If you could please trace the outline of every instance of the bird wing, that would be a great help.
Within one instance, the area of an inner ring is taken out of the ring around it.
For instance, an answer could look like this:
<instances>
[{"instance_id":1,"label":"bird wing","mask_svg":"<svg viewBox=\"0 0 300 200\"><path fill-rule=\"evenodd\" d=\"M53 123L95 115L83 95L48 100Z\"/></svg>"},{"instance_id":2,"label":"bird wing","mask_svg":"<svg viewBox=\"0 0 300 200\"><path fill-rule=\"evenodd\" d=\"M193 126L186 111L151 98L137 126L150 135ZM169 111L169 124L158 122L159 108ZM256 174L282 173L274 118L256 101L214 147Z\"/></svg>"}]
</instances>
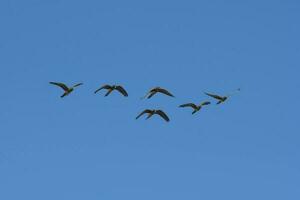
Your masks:
<instances>
[{"instance_id":1,"label":"bird wing","mask_svg":"<svg viewBox=\"0 0 300 200\"><path fill-rule=\"evenodd\" d=\"M193 103L186 103L188 104L183 104L178 107L192 107L193 109L197 109L197 106Z\"/></svg>"},{"instance_id":2,"label":"bird wing","mask_svg":"<svg viewBox=\"0 0 300 200\"><path fill-rule=\"evenodd\" d=\"M205 91L205 94L209 96L219 100L223 100L224 99L220 96L214 94L206 93Z\"/></svg>"},{"instance_id":3,"label":"bird wing","mask_svg":"<svg viewBox=\"0 0 300 200\"><path fill-rule=\"evenodd\" d=\"M64 83L54 82L49 82L50 84L58 86L64 90L64 91L68 91L69 89Z\"/></svg>"},{"instance_id":4,"label":"bird wing","mask_svg":"<svg viewBox=\"0 0 300 200\"><path fill-rule=\"evenodd\" d=\"M143 99L147 97L149 93L148 91L144 96L139 99Z\"/></svg>"},{"instance_id":5,"label":"bird wing","mask_svg":"<svg viewBox=\"0 0 300 200\"><path fill-rule=\"evenodd\" d=\"M156 113L157 114L161 116L165 121L169 122L170 120L168 116L161 110L157 110Z\"/></svg>"},{"instance_id":6,"label":"bird wing","mask_svg":"<svg viewBox=\"0 0 300 200\"><path fill-rule=\"evenodd\" d=\"M152 111L149 109L147 109L145 110L139 114L136 118L137 119L143 115L143 114L147 113L151 113Z\"/></svg>"},{"instance_id":7,"label":"bird wing","mask_svg":"<svg viewBox=\"0 0 300 200\"><path fill-rule=\"evenodd\" d=\"M150 94L147 98L149 99L158 92L155 91L150 91ZM147 96L149 93L146 95Z\"/></svg>"},{"instance_id":8,"label":"bird wing","mask_svg":"<svg viewBox=\"0 0 300 200\"><path fill-rule=\"evenodd\" d=\"M73 88L77 87L81 85L83 85L83 83L77 83L79 84L75 84L73 87Z\"/></svg>"},{"instance_id":9,"label":"bird wing","mask_svg":"<svg viewBox=\"0 0 300 200\"><path fill-rule=\"evenodd\" d=\"M173 95L168 91L165 89L161 88L157 88L157 92L159 92L165 94L169 96L174 97L174 95Z\"/></svg>"},{"instance_id":10,"label":"bird wing","mask_svg":"<svg viewBox=\"0 0 300 200\"><path fill-rule=\"evenodd\" d=\"M202 102L201 105L201 106L206 105L208 105L212 103L208 101L204 101L206 102Z\"/></svg>"},{"instance_id":11,"label":"bird wing","mask_svg":"<svg viewBox=\"0 0 300 200\"><path fill-rule=\"evenodd\" d=\"M198 112L198 110L195 110L191 113L194 114Z\"/></svg>"},{"instance_id":12,"label":"bird wing","mask_svg":"<svg viewBox=\"0 0 300 200\"><path fill-rule=\"evenodd\" d=\"M109 95L113 90L114 89L108 89L106 95L105 93L105 97Z\"/></svg>"},{"instance_id":13,"label":"bird wing","mask_svg":"<svg viewBox=\"0 0 300 200\"><path fill-rule=\"evenodd\" d=\"M128 96L128 94L125 89L121 86L117 86L116 89L117 90L126 97Z\"/></svg>"},{"instance_id":14,"label":"bird wing","mask_svg":"<svg viewBox=\"0 0 300 200\"><path fill-rule=\"evenodd\" d=\"M94 92L95 94L99 91L103 89L111 89L111 86L109 85L104 85L98 89Z\"/></svg>"},{"instance_id":15,"label":"bird wing","mask_svg":"<svg viewBox=\"0 0 300 200\"><path fill-rule=\"evenodd\" d=\"M224 101L219 100L221 101L219 101L216 103L217 105L222 103Z\"/></svg>"}]
</instances>

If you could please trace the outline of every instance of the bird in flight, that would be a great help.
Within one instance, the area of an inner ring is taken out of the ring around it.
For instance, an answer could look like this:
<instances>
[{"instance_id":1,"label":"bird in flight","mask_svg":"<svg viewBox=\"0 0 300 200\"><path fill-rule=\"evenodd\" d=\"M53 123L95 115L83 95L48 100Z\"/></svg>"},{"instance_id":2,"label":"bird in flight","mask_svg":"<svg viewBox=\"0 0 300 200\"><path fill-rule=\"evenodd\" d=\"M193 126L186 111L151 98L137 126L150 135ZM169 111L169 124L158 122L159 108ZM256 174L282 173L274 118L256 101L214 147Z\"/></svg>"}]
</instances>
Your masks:
<instances>
[{"instance_id":1,"label":"bird in flight","mask_svg":"<svg viewBox=\"0 0 300 200\"><path fill-rule=\"evenodd\" d=\"M118 85L104 85L98 89L94 92L95 94L101 90L104 89L108 90L106 91L108 92L104 95L107 96L114 90L116 90L120 92L123 96L128 97L128 93L126 91L122 86Z\"/></svg>"},{"instance_id":2,"label":"bird in flight","mask_svg":"<svg viewBox=\"0 0 300 200\"><path fill-rule=\"evenodd\" d=\"M137 119L143 115L145 114L149 114L148 115L146 119L148 119L154 115L155 114L159 115L161 117L166 121L169 122L170 120L168 116L161 110L153 110L147 109L145 110L139 114L136 118Z\"/></svg>"},{"instance_id":3,"label":"bird in flight","mask_svg":"<svg viewBox=\"0 0 300 200\"><path fill-rule=\"evenodd\" d=\"M195 110L191 113L194 114L199 111L201 111L199 110L203 107L201 106L209 105L210 103L209 101L205 101L205 102L200 103L202 104L197 105L193 103L189 103L180 105L179 107L183 107L182 108L186 107L190 107L194 109Z\"/></svg>"},{"instance_id":4,"label":"bird in flight","mask_svg":"<svg viewBox=\"0 0 300 200\"><path fill-rule=\"evenodd\" d=\"M207 93L205 91L205 94L211 97L216 99L217 100L219 101L215 104L219 104L225 102L228 98L234 94L235 93L225 96L220 96L215 94ZM240 91L240 89L239 87L236 91L236 92Z\"/></svg>"},{"instance_id":5,"label":"bird in flight","mask_svg":"<svg viewBox=\"0 0 300 200\"><path fill-rule=\"evenodd\" d=\"M74 88L79 87L77 86L83 85L83 83L79 83L74 85L75 86L69 87L64 84L65 83L53 82L49 82L50 84L58 86L64 90L64 92L61 96L61 98L62 98L68 95L72 92L73 92Z\"/></svg>"},{"instance_id":6,"label":"bird in flight","mask_svg":"<svg viewBox=\"0 0 300 200\"><path fill-rule=\"evenodd\" d=\"M152 88L144 97L140 98L143 99L147 97L148 99L150 98L157 93L160 93L173 97L175 96L173 95L168 91L167 90L160 87L154 87L156 88Z\"/></svg>"}]
</instances>

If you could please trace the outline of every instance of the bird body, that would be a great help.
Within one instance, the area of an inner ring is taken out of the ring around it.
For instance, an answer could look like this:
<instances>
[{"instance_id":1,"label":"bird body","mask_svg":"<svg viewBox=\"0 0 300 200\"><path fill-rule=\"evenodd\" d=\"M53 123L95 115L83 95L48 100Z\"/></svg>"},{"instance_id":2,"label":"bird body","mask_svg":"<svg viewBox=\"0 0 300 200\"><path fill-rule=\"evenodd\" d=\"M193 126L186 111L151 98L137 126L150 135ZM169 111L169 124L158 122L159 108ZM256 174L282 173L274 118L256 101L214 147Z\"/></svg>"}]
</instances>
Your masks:
<instances>
[{"instance_id":1,"label":"bird body","mask_svg":"<svg viewBox=\"0 0 300 200\"><path fill-rule=\"evenodd\" d=\"M154 110L147 109L145 110L139 114L136 118L137 119L143 115L145 114L149 114L148 115L146 119L148 119L154 115L156 114L163 118L165 121L169 122L170 120L168 116L161 110L157 110L153 109Z\"/></svg>"},{"instance_id":2,"label":"bird body","mask_svg":"<svg viewBox=\"0 0 300 200\"><path fill-rule=\"evenodd\" d=\"M123 96L128 97L128 93L127 92L122 86L118 85L104 85L98 89L94 92L95 94L101 90L104 89L108 90L106 91L108 92L104 95L107 96L113 91L116 90L120 92Z\"/></svg>"},{"instance_id":3,"label":"bird body","mask_svg":"<svg viewBox=\"0 0 300 200\"><path fill-rule=\"evenodd\" d=\"M148 99L150 98L157 93L161 93L167 95L171 97L174 97L174 95L172 94L167 90L160 87L154 87L156 88L152 88L143 98L142 96L142 99L147 97Z\"/></svg>"},{"instance_id":4,"label":"bird body","mask_svg":"<svg viewBox=\"0 0 300 200\"><path fill-rule=\"evenodd\" d=\"M215 104L219 104L224 102L230 97L236 94L236 93L241 91L241 89L239 88L235 90L235 91L228 95L224 96L222 96L214 94L204 92L205 94L217 100L219 101Z\"/></svg>"},{"instance_id":5,"label":"bird body","mask_svg":"<svg viewBox=\"0 0 300 200\"><path fill-rule=\"evenodd\" d=\"M205 91L205 94L209 96L218 100L219 101L215 104L219 104L225 102L228 98L228 96L221 96L213 94L207 93Z\"/></svg>"},{"instance_id":6,"label":"bird body","mask_svg":"<svg viewBox=\"0 0 300 200\"><path fill-rule=\"evenodd\" d=\"M206 102L203 102L198 105L197 105L193 103L189 103L180 105L179 107L185 108L183 107L189 107L193 108L194 111L191 113L194 114L199 111L201 110L202 106L208 105L211 103L208 101L204 101Z\"/></svg>"},{"instance_id":7,"label":"bird body","mask_svg":"<svg viewBox=\"0 0 300 200\"><path fill-rule=\"evenodd\" d=\"M75 86L70 87L66 86L66 84L58 82L49 82L50 84L58 86L64 90L64 92L61 96L61 98L62 98L68 95L75 90L73 89L79 86L84 84L83 83L79 83L74 85Z\"/></svg>"}]
</instances>

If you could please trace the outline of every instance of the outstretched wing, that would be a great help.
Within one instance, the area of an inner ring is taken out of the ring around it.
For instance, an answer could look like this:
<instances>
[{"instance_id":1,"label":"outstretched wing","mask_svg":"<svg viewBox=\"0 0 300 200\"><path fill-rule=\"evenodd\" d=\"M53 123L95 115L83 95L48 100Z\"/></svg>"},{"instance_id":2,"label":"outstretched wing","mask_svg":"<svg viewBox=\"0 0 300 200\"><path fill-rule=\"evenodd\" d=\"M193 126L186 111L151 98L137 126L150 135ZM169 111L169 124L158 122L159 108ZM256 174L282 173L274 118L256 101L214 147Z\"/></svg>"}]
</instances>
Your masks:
<instances>
[{"instance_id":1,"label":"outstretched wing","mask_svg":"<svg viewBox=\"0 0 300 200\"><path fill-rule=\"evenodd\" d=\"M198 112L198 110L195 110L191 113L194 114Z\"/></svg>"},{"instance_id":2,"label":"outstretched wing","mask_svg":"<svg viewBox=\"0 0 300 200\"><path fill-rule=\"evenodd\" d=\"M128 94L125 89L121 86L116 86L116 90L117 90L126 97L128 96Z\"/></svg>"},{"instance_id":3,"label":"outstretched wing","mask_svg":"<svg viewBox=\"0 0 300 200\"><path fill-rule=\"evenodd\" d=\"M143 115L143 114L147 113L151 113L152 111L148 109L145 110L139 114L136 118L137 119Z\"/></svg>"},{"instance_id":4,"label":"outstretched wing","mask_svg":"<svg viewBox=\"0 0 300 200\"><path fill-rule=\"evenodd\" d=\"M174 97L174 95L173 95L168 91L165 89L161 88L157 88L157 92L159 92L165 94L169 96Z\"/></svg>"},{"instance_id":5,"label":"outstretched wing","mask_svg":"<svg viewBox=\"0 0 300 200\"><path fill-rule=\"evenodd\" d=\"M73 88L77 87L81 85L83 85L83 83L77 83L79 84L75 84L73 87Z\"/></svg>"},{"instance_id":6,"label":"outstretched wing","mask_svg":"<svg viewBox=\"0 0 300 200\"><path fill-rule=\"evenodd\" d=\"M212 104L210 103L212 102L207 101L203 102L202 101L201 106Z\"/></svg>"},{"instance_id":7,"label":"outstretched wing","mask_svg":"<svg viewBox=\"0 0 300 200\"><path fill-rule=\"evenodd\" d=\"M165 121L169 122L170 120L168 116L161 110L157 110L156 113L157 114L161 116Z\"/></svg>"},{"instance_id":8,"label":"outstretched wing","mask_svg":"<svg viewBox=\"0 0 300 200\"><path fill-rule=\"evenodd\" d=\"M98 89L94 92L95 94L99 91L103 89L109 89L113 88L109 85L104 85Z\"/></svg>"},{"instance_id":9,"label":"outstretched wing","mask_svg":"<svg viewBox=\"0 0 300 200\"><path fill-rule=\"evenodd\" d=\"M188 104L183 104L178 107L192 107L193 109L197 109L197 106L193 103L186 103Z\"/></svg>"},{"instance_id":10,"label":"outstretched wing","mask_svg":"<svg viewBox=\"0 0 300 200\"><path fill-rule=\"evenodd\" d=\"M223 100L224 99L220 96L214 94L206 93L205 91L205 94L209 96L219 100Z\"/></svg>"},{"instance_id":11,"label":"outstretched wing","mask_svg":"<svg viewBox=\"0 0 300 200\"><path fill-rule=\"evenodd\" d=\"M105 93L105 97L109 95L113 90L114 89L108 89L106 95Z\"/></svg>"},{"instance_id":12,"label":"outstretched wing","mask_svg":"<svg viewBox=\"0 0 300 200\"><path fill-rule=\"evenodd\" d=\"M49 82L50 84L58 86L64 90L65 92L69 90L69 89L64 83L54 82Z\"/></svg>"},{"instance_id":13,"label":"outstretched wing","mask_svg":"<svg viewBox=\"0 0 300 200\"><path fill-rule=\"evenodd\" d=\"M147 98L149 99L158 92L154 91L150 91L150 94ZM147 96L149 94L148 92Z\"/></svg>"},{"instance_id":14,"label":"outstretched wing","mask_svg":"<svg viewBox=\"0 0 300 200\"><path fill-rule=\"evenodd\" d=\"M148 96L149 92L146 92L148 93L139 99L144 99Z\"/></svg>"}]
</instances>

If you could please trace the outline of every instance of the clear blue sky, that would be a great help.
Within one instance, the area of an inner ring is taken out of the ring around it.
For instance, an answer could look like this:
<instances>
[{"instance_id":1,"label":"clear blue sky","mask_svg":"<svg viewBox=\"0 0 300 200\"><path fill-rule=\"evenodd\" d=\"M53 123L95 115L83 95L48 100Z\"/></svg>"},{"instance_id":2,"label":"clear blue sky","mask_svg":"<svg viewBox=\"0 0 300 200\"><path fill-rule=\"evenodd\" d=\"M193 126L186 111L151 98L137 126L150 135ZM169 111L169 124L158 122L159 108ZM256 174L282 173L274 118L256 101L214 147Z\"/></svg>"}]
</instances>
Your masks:
<instances>
[{"instance_id":1,"label":"clear blue sky","mask_svg":"<svg viewBox=\"0 0 300 200\"><path fill-rule=\"evenodd\" d=\"M299 128L300 48L300 1L259 0L247 1L220 0L186 1L169 0L133 1L26 0L0 0L0 81L1 85L0 140L0 199L7 200L63 200L67 199L110 200L167 200L197 200L201 199L212 200L266 200L298 200L300 196L300 132ZM193 116L191 110L176 108L180 103L206 101L205 91L226 94L241 86L242 91L220 106L212 105ZM125 98L115 93L105 99L102 94L94 95L93 91L103 83L122 84L128 91L129 97ZM166 111L172 120L167 124L158 117L147 120L135 120L135 116L145 108L160 108ZM62 91L47 82L59 81L71 84L83 81L84 85L64 99L60 98ZM174 92L175 99L159 95L149 100L139 100L148 89L160 85Z\"/></svg>"}]
</instances>

